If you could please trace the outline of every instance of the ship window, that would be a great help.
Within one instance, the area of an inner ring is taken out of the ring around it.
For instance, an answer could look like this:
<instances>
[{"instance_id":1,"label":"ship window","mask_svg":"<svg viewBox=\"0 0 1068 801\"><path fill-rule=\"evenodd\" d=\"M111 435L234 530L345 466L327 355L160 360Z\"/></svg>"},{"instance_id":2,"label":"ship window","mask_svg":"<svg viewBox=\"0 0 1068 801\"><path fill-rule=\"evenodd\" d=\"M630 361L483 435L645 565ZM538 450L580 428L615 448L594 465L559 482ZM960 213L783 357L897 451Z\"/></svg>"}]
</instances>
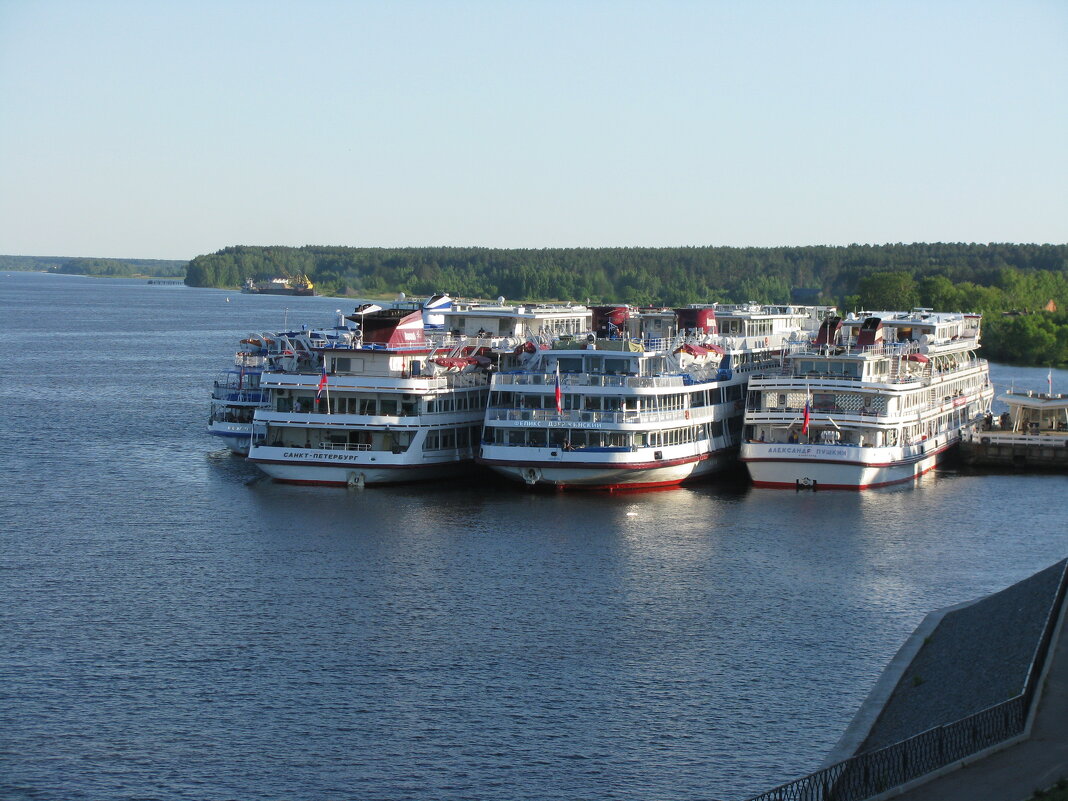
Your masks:
<instances>
[{"instance_id":1,"label":"ship window","mask_svg":"<svg viewBox=\"0 0 1068 801\"><path fill-rule=\"evenodd\" d=\"M335 372L351 372L351 359L347 358L334 358L332 361L332 367Z\"/></svg>"},{"instance_id":2,"label":"ship window","mask_svg":"<svg viewBox=\"0 0 1068 801\"><path fill-rule=\"evenodd\" d=\"M835 395L832 393L813 393L813 407L818 410L832 410L836 408Z\"/></svg>"},{"instance_id":3,"label":"ship window","mask_svg":"<svg viewBox=\"0 0 1068 801\"><path fill-rule=\"evenodd\" d=\"M582 361L581 357L562 357L557 360L557 363L561 372L572 373L582 372Z\"/></svg>"},{"instance_id":4,"label":"ship window","mask_svg":"<svg viewBox=\"0 0 1068 801\"><path fill-rule=\"evenodd\" d=\"M398 404L396 399L383 399L379 402L380 415L396 416Z\"/></svg>"},{"instance_id":5,"label":"ship window","mask_svg":"<svg viewBox=\"0 0 1068 801\"><path fill-rule=\"evenodd\" d=\"M562 447L566 439L568 433L566 429L556 428L549 429L548 434L549 445L552 447Z\"/></svg>"},{"instance_id":6,"label":"ship window","mask_svg":"<svg viewBox=\"0 0 1068 801\"><path fill-rule=\"evenodd\" d=\"M605 358L605 373L618 375L627 373L630 367L630 363L628 359L609 358Z\"/></svg>"}]
</instances>

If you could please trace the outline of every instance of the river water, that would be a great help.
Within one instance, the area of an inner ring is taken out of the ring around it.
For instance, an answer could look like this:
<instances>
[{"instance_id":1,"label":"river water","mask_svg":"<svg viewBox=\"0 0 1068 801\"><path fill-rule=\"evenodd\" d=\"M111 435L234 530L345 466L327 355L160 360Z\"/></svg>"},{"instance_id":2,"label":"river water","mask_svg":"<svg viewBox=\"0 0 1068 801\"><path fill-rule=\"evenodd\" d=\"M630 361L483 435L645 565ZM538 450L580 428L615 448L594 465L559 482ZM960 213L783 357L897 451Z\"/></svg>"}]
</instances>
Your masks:
<instances>
[{"instance_id":1,"label":"river water","mask_svg":"<svg viewBox=\"0 0 1068 801\"><path fill-rule=\"evenodd\" d=\"M56 275L0 273L4 355L3 493L0 502L0 796L6 799L585 799L727 799L745 797L818 767L894 653L927 611L996 591L1068 555L1067 476L935 472L913 486L857 493L800 493L752 489L733 481L637 495L534 493L481 476L462 482L353 490L278 485L262 479L254 466L223 451L205 432L210 384L244 334L301 322L326 326L351 300L262 296ZM994 381L1002 387L1046 389L1046 370L993 366ZM1054 389L1068 389L1068 371L1053 371Z\"/></svg>"}]
</instances>

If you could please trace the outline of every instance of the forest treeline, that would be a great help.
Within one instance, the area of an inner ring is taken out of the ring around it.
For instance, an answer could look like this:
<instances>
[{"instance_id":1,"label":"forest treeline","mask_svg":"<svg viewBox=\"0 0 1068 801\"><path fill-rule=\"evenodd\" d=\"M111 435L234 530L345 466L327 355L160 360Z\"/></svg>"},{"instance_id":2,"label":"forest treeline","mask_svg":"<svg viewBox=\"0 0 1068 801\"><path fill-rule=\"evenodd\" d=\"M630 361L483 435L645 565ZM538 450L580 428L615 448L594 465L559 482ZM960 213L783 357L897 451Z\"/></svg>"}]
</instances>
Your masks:
<instances>
[{"instance_id":1,"label":"forest treeline","mask_svg":"<svg viewBox=\"0 0 1068 801\"><path fill-rule=\"evenodd\" d=\"M248 278L260 279L305 273L315 282L319 293L371 297L403 292L418 297L444 290L458 297L505 298L520 300L563 300L676 306L699 302L826 303L845 309L907 309L920 305L946 311L974 311L986 314L987 348L990 357L1019 363L1068 364L1068 322L1063 314L1042 311L1051 300L1058 309L1068 309L1068 245L931 243L911 244L752 248L707 247L637 248L502 249L449 247L393 248L234 246L190 261L185 280L190 286L238 287ZM1011 310L1036 313L1002 317Z\"/></svg>"},{"instance_id":2,"label":"forest treeline","mask_svg":"<svg viewBox=\"0 0 1068 801\"><path fill-rule=\"evenodd\" d=\"M117 277L143 276L181 278L186 274L188 262L178 260L131 259L64 257L4 256L0 254L0 270L50 272L65 274Z\"/></svg>"}]
</instances>

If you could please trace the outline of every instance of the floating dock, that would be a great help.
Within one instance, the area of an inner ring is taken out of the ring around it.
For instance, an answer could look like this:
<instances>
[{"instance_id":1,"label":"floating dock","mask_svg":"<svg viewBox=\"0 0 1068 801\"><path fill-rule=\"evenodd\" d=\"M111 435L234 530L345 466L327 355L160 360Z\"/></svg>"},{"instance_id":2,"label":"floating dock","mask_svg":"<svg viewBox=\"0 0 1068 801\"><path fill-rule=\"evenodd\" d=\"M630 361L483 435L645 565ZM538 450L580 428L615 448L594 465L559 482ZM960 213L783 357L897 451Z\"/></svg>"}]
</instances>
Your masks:
<instances>
[{"instance_id":1,"label":"floating dock","mask_svg":"<svg viewBox=\"0 0 1068 801\"><path fill-rule=\"evenodd\" d=\"M1009 406L1009 412L1002 416L999 425L995 426L993 419L988 417L986 424L969 429L963 436L960 449L962 461L969 465L1008 467L1024 470L1056 470L1068 472L1068 394L1028 393L1010 393L998 398Z\"/></svg>"}]
</instances>

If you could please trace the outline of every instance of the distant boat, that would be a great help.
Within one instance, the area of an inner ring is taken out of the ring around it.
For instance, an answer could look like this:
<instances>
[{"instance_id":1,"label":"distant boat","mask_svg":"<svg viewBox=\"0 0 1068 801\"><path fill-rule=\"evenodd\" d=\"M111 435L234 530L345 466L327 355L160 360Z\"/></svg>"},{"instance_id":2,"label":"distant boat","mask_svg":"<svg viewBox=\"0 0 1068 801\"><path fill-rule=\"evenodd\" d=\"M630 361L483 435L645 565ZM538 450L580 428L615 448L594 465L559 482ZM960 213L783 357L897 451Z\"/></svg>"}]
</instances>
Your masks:
<instances>
[{"instance_id":1,"label":"distant boat","mask_svg":"<svg viewBox=\"0 0 1068 801\"><path fill-rule=\"evenodd\" d=\"M266 294L304 296L315 296L314 285L308 277L302 273L295 276L287 277L277 277L264 281L256 281L251 278L247 279L242 289L243 294Z\"/></svg>"}]
</instances>

